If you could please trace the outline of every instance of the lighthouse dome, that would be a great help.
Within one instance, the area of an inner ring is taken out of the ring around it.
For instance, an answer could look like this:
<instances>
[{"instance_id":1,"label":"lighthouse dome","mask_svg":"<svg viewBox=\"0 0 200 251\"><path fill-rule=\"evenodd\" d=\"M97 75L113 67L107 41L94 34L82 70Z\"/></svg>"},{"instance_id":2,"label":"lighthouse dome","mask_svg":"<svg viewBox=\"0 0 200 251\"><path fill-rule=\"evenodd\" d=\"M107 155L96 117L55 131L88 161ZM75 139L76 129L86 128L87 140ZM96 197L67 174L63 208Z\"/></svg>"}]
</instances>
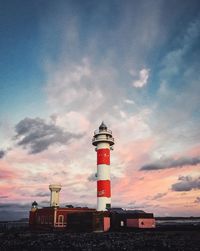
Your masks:
<instances>
[{"instance_id":1,"label":"lighthouse dome","mask_svg":"<svg viewBox=\"0 0 200 251\"><path fill-rule=\"evenodd\" d=\"M102 122L100 126L99 125L99 130L107 130L107 126L105 125L103 121Z\"/></svg>"}]
</instances>

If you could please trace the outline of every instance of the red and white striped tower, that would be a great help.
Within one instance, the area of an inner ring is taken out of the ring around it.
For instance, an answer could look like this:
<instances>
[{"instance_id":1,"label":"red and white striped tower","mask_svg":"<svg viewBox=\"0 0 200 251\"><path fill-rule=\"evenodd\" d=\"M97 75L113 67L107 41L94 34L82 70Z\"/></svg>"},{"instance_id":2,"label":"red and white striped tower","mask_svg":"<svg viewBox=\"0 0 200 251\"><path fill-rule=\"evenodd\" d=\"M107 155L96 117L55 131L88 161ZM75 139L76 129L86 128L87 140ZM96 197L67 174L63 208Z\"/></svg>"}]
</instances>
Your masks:
<instances>
[{"instance_id":1,"label":"red and white striped tower","mask_svg":"<svg viewBox=\"0 0 200 251\"><path fill-rule=\"evenodd\" d=\"M110 150L112 150L112 145L114 145L114 139L112 136L112 131L107 129L107 126L106 126L103 121L98 130L95 130L92 142L93 145L97 147L95 149L97 152L97 211L104 211L111 207L111 193L110 174Z\"/></svg>"}]
</instances>

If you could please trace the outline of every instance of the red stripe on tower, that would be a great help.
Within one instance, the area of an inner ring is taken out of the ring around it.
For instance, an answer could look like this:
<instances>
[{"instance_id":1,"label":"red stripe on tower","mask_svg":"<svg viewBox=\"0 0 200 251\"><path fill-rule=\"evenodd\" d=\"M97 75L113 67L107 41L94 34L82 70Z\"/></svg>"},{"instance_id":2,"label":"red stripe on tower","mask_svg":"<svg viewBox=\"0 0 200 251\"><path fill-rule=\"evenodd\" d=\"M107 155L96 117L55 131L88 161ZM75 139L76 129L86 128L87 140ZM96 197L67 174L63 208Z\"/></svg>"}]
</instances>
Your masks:
<instances>
[{"instance_id":1,"label":"red stripe on tower","mask_svg":"<svg viewBox=\"0 0 200 251\"><path fill-rule=\"evenodd\" d=\"M105 148L107 149L98 149L97 152L97 165L103 164L110 165L110 149L109 149Z\"/></svg>"},{"instance_id":2,"label":"red stripe on tower","mask_svg":"<svg viewBox=\"0 0 200 251\"><path fill-rule=\"evenodd\" d=\"M97 197L111 197L111 193L110 180L98 180L97 183Z\"/></svg>"}]
</instances>

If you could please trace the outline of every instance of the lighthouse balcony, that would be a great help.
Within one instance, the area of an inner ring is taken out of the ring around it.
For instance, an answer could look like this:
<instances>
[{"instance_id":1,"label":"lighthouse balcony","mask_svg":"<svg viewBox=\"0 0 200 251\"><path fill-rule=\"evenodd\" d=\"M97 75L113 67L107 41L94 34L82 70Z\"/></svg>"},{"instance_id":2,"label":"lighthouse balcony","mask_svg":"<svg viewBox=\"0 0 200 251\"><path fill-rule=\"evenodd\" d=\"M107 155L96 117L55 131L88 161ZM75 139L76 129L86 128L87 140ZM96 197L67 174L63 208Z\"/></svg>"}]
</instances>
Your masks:
<instances>
[{"instance_id":1,"label":"lighthouse balcony","mask_svg":"<svg viewBox=\"0 0 200 251\"><path fill-rule=\"evenodd\" d=\"M95 146L97 146L98 143L109 143L111 147L113 144L114 146L114 138L106 135L106 137L96 137L94 136L92 140L92 144Z\"/></svg>"},{"instance_id":2,"label":"lighthouse balcony","mask_svg":"<svg viewBox=\"0 0 200 251\"><path fill-rule=\"evenodd\" d=\"M112 131L108 129L104 130L100 130L98 129L94 131L94 136L104 134L112 136Z\"/></svg>"}]
</instances>

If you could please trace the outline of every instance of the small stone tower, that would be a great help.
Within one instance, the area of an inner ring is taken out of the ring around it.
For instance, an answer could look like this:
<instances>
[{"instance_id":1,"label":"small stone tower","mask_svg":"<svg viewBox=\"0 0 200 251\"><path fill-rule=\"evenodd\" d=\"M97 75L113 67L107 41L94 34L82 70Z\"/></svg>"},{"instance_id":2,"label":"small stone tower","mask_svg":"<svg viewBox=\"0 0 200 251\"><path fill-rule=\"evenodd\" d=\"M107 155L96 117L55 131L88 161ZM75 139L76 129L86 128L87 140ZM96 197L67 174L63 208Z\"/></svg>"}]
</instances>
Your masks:
<instances>
[{"instance_id":1,"label":"small stone tower","mask_svg":"<svg viewBox=\"0 0 200 251\"><path fill-rule=\"evenodd\" d=\"M52 207L58 207L59 205L59 193L61 189L61 185L59 184L53 184L49 185L49 188L51 192L50 205Z\"/></svg>"}]
</instances>

